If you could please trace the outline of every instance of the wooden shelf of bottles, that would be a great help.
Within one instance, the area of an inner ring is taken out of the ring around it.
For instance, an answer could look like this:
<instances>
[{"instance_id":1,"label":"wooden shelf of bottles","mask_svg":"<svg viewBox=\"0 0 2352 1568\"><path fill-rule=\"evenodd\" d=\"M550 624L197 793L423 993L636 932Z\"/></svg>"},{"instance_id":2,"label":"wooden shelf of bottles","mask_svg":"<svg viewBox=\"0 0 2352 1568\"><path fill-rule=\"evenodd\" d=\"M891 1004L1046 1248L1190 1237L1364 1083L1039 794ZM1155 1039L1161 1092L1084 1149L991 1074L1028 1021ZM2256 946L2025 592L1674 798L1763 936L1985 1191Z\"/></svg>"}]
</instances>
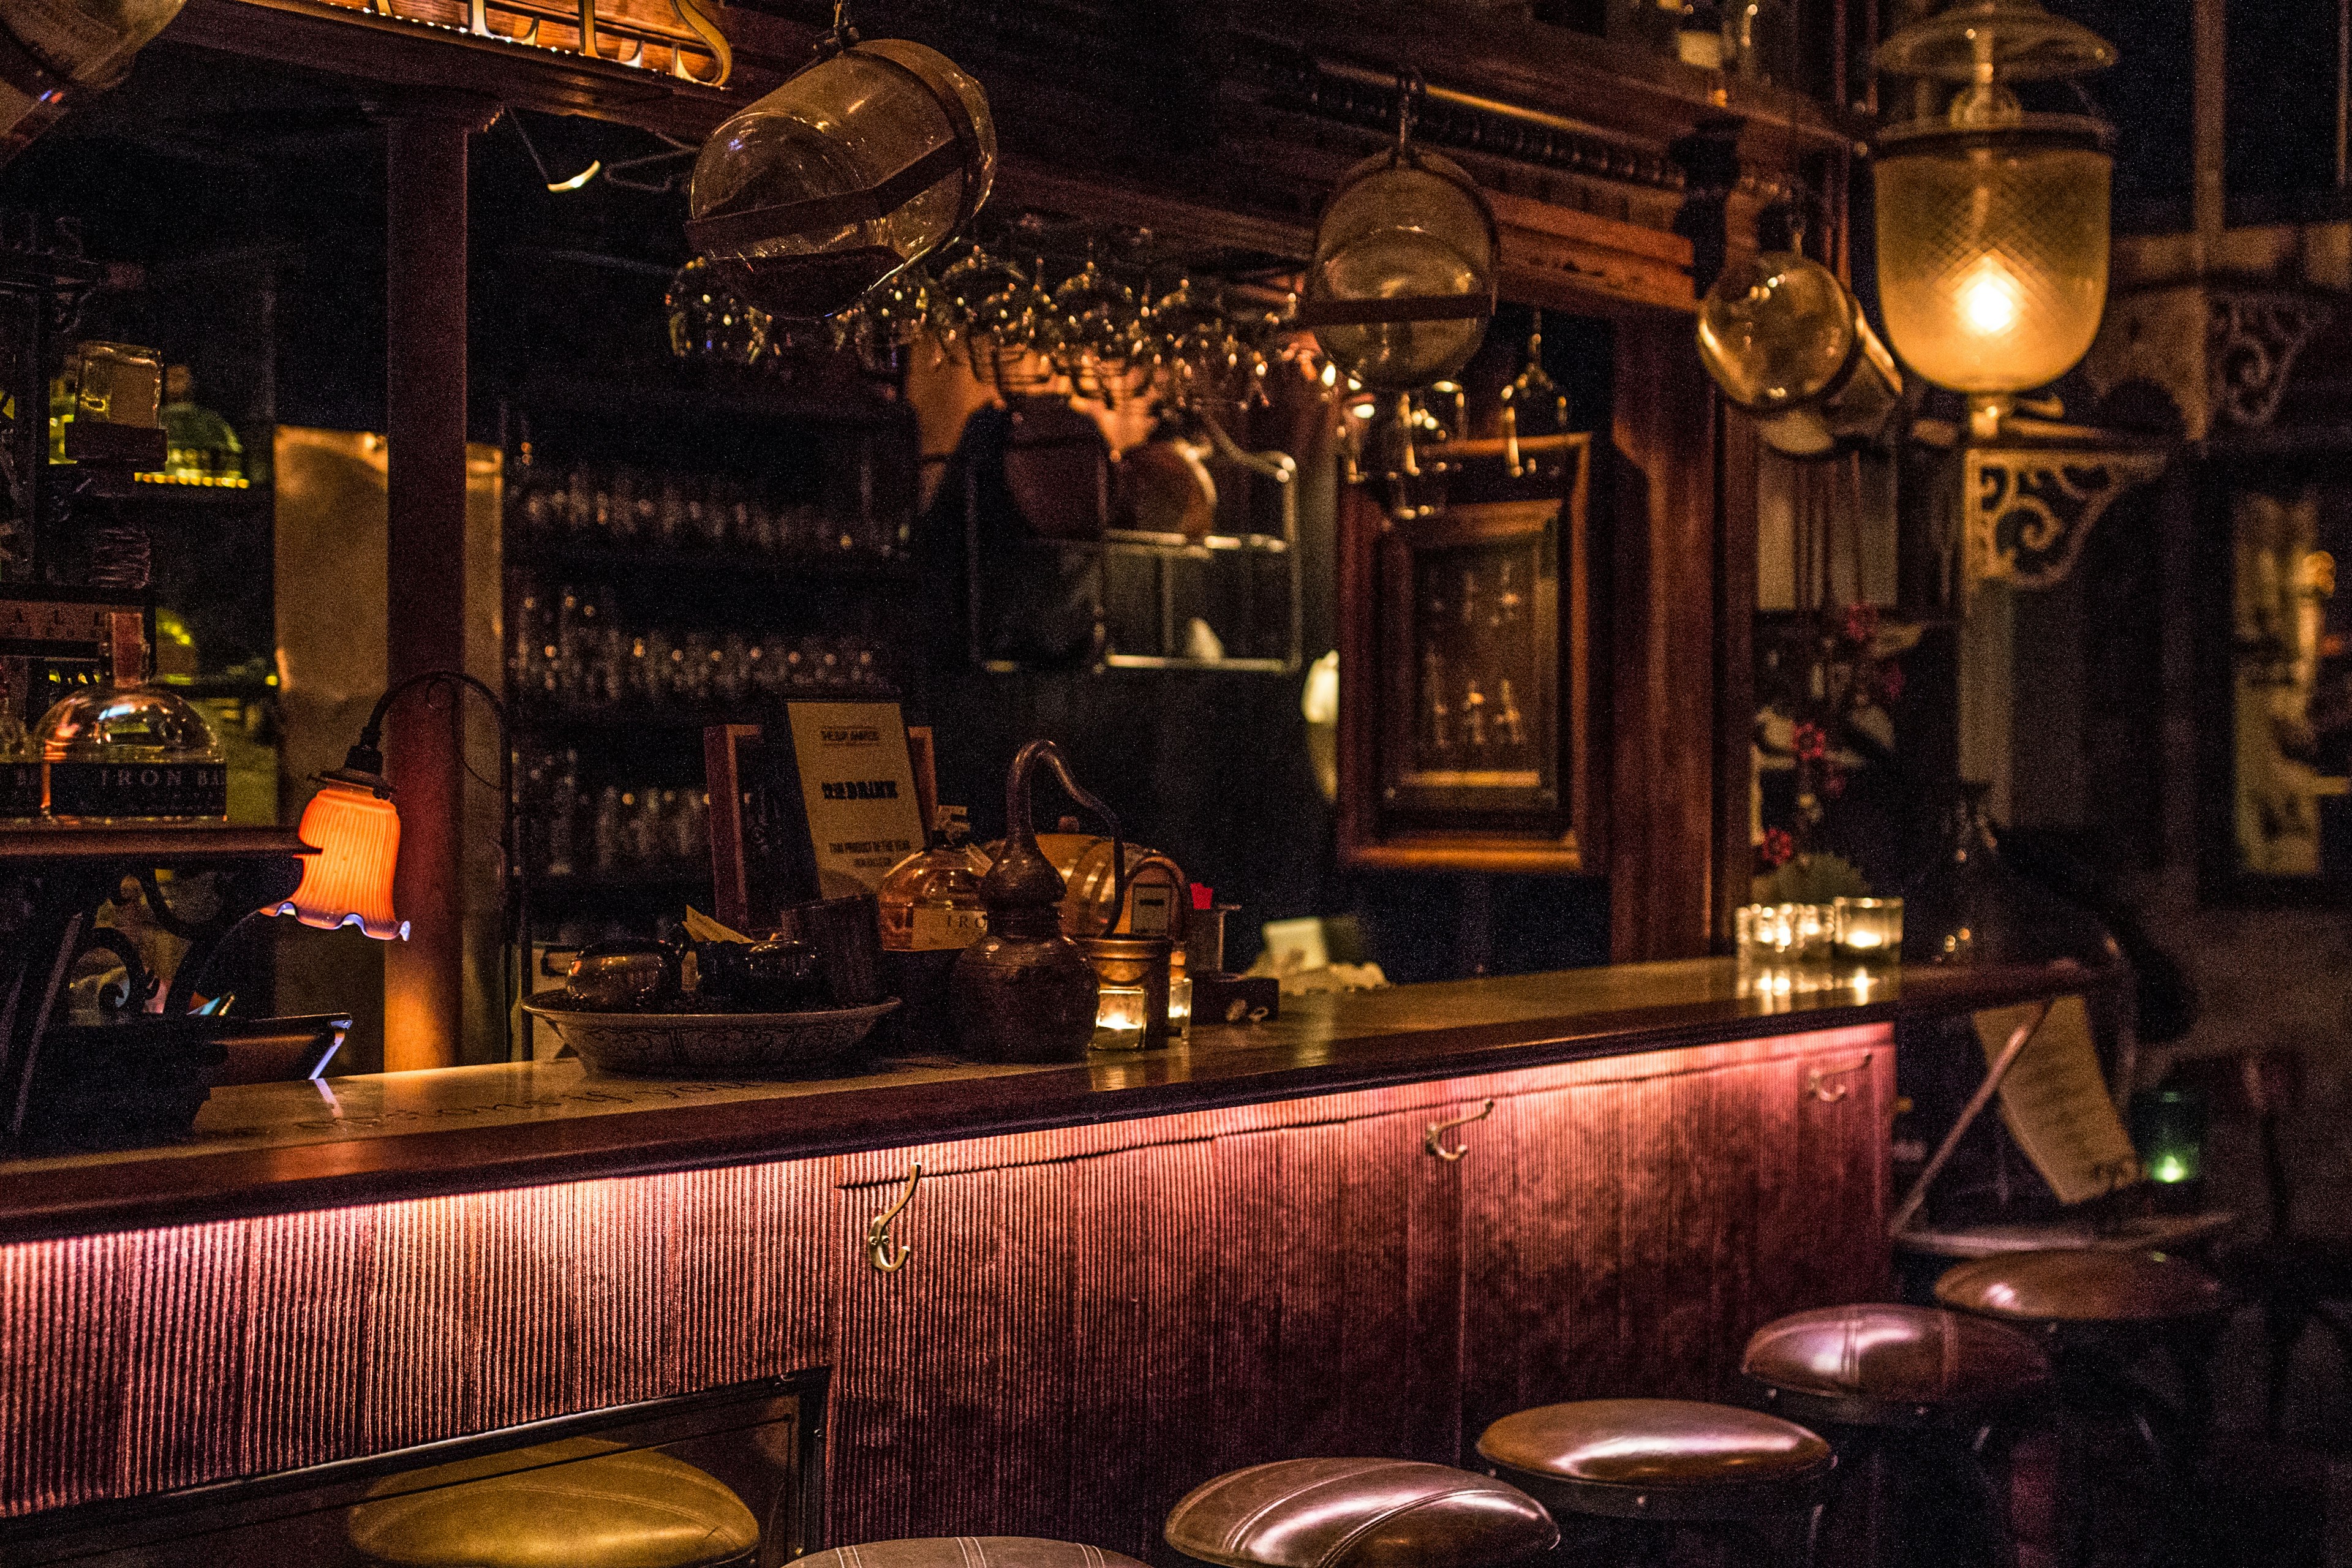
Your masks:
<instances>
[{"instance_id":1,"label":"wooden shelf of bottles","mask_svg":"<svg viewBox=\"0 0 2352 1568\"><path fill-rule=\"evenodd\" d=\"M790 700L907 698L919 672L907 658L915 479L913 424L900 405L778 396L772 405L740 389L709 399L614 388L603 400L558 385L509 407L503 547L517 807L525 828L521 868L538 934L565 946L677 921L689 901L708 909L710 889L701 732L710 723L762 721Z\"/></svg>"}]
</instances>

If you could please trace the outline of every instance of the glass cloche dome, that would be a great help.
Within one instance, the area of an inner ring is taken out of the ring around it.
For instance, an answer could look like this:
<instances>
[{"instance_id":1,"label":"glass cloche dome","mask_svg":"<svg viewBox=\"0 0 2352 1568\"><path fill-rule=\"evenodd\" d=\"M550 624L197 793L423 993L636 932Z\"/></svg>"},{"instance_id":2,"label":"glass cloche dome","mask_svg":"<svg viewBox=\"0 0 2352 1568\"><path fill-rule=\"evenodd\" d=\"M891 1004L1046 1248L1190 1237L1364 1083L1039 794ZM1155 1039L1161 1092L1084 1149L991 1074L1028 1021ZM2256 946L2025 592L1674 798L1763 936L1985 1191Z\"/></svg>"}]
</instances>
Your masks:
<instances>
[{"instance_id":1,"label":"glass cloche dome","mask_svg":"<svg viewBox=\"0 0 2352 1568\"><path fill-rule=\"evenodd\" d=\"M160 686L86 688L53 704L37 727L35 739L46 764L48 809L52 817L83 823L226 818L227 778L225 751L204 717L186 701Z\"/></svg>"}]
</instances>

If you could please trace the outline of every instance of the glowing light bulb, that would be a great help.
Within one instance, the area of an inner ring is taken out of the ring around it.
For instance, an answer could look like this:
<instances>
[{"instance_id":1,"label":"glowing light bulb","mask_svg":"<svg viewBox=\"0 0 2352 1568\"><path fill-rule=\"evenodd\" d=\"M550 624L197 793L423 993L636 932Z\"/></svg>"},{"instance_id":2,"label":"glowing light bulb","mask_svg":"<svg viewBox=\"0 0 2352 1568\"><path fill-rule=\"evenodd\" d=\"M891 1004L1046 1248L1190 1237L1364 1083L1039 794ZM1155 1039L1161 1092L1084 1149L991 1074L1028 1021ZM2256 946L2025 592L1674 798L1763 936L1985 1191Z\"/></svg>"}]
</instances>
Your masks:
<instances>
[{"instance_id":1,"label":"glowing light bulb","mask_svg":"<svg viewBox=\"0 0 2352 1568\"><path fill-rule=\"evenodd\" d=\"M1958 289L1962 318L1970 331L1984 338L2002 335L2015 328L2021 314L2022 303L2017 279L1995 256L1988 255L1979 259Z\"/></svg>"}]
</instances>

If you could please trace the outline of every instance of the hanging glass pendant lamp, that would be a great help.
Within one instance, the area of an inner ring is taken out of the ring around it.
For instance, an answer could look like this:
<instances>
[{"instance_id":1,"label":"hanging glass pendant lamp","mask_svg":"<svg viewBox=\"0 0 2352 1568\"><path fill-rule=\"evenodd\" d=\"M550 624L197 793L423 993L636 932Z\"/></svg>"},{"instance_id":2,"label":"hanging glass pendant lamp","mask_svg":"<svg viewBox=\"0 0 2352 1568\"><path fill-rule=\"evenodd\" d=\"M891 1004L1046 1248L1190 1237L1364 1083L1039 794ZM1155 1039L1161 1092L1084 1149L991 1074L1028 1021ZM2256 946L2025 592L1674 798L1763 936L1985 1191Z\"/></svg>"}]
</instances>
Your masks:
<instances>
[{"instance_id":1,"label":"hanging glass pendant lamp","mask_svg":"<svg viewBox=\"0 0 2352 1568\"><path fill-rule=\"evenodd\" d=\"M780 318L804 321L833 316L907 265L937 250L968 225L991 193L997 145L985 94L976 81L939 52L903 39L861 42L837 3L834 27L811 65L724 122L698 155L690 187L689 242L743 299Z\"/></svg>"},{"instance_id":2,"label":"hanging glass pendant lamp","mask_svg":"<svg viewBox=\"0 0 2352 1568\"><path fill-rule=\"evenodd\" d=\"M1415 146L1412 134L1422 87L1417 75L1401 79L1397 144L1349 170L1327 202L1318 226L1314 255L1293 324L1311 328L1322 351L1342 373L1374 389L1402 392L1426 386L1458 372L1479 348L1496 305L1499 239L1492 212L1473 179L1454 163Z\"/></svg>"},{"instance_id":3,"label":"hanging glass pendant lamp","mask_svg":"<svg viewBox=\"0 0 2352 1568\"><path fill-rule=\"evenodd\" d=\"M2113 64L2115 48L2095 34L2027 0L1961 0L1940 14L1899 31L1880 47L1874 62L1881 72L1955 83L1958 89L1943 113L1886 128L1875 142L1874 179L1879 285L1889 340L1904 362L1927 380L1970 396L1974 434L1993 435L2014 394L2046 384L2070 370L2088 350L2101 321L2107 285L2112 132L2091 114L2028 111L2009 84L2066 78Z\"/></svg>"},{"instance_id":4,"label":"hanging glass pendant lamp","mask_svg":"<svg viewBox=\"0 0 2352 1568\"><path fill-rule=\"evenodd\" d=\"M1892 357L1873 331L1851 292L1831 270L1793 251L1772 251L1727 268L1700 306L1696 334L1701 361L1727 398L1759 420L1759 435L1774 451L1797 458L1819 458L1882 440L1900 403L1902 381Z\"/></svg>"}]
</instances>

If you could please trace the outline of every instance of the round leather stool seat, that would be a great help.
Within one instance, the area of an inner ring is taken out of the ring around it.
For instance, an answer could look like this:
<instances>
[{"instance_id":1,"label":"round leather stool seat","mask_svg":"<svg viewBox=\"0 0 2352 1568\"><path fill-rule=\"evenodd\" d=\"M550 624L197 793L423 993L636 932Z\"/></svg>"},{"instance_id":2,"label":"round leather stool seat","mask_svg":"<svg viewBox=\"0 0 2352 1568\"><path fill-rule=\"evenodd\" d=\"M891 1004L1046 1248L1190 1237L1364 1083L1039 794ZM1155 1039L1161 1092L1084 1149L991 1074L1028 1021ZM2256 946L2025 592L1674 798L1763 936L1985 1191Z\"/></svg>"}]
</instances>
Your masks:
<instances>
[{"instance_id":1,"label":"round leather stool seat","mask_svg":"<svg viewBox=\"0 0 2352 1568\"><path fill-rule=\"evenodd\" d=\"M2229 1304L2221 1283L2193 1261L2165 1253L2069 1248L2004 1254L1960 1264L1942 1274L1935 1287L1936 1299L1950 1308L2012 1321L2048 1323L2147 1323L2211 1315Z\"/></svg>"},{"instance_id":2,"label":"round leather stool seat","mask_svg":"<svg viewBox=\"0 0 2352 1568\"><path fill-rule=\"evenodd\" d=\"M402 1474L378 1485L379 1498L353 1508L346 1524L351 1543L368 1560L389 1568L733 1568L755 1563L761 1531L755 1518L730 1489L702 1470L655 1450L628 1450L595 1438L575 1438Z\"/></svg>"},{"instance_id":3,"label":"round leather stool seat","mask_svg":"<svg viewBox=\"0 0 2352 1568\"><path fill-rule=\"evenodd\" d=\"M799 1559L794 1568L1144 1568L1132 1558L1090 1545L1047 1539L1014 1537L895 1539L831 1549Z\"/></svg>"},{"instance_id":4,"label":"round leather stool seat","mask_svg":"<svg viewBox=\"0 0 2352 1568\"><path fill-rule=\"evenodd\" d=\"M1742 1372L1766 1386L1776 1405L1803 1420L1860 1426L1970 1423L1986 1412L2011 1405L2047 1387L2052 1369L2042 1351L2025 1335L1995 1322L1947 1310L1892 1304L1855 1304L1796 1313L1767 1324L1751 1337L1743 1358Z\"/></svg>"},{"instance_id":5,"label":"round leather stool seat","mask_svg":"<svg viewBox=\"0 0 2352 1568\"><path fill-rule=\"evenodd\" d=\"M1457 1568L1500 1568L1551 1550L1559 1534L1542 1505L1507 1483L1431 1463L1367 1458L1307 1458L1258 1465L1222 1475L1186 1495L1169 1514L1163 1533L1169 1545L1188 1557L1230 1568L1416 1568L1441 1563Z\"/></svg>"},{"instance_id":6,"label":"round leather stool seat","mask_svg":"<svg viewBox=\"0 0 2352 1568\"><path fill-rule=\"evenodd\" d=\"M1746 1519L1809 1509L1835 1463L1830 1444L1801 1426L1756 1411L1700 1402L1650 1399L1607 1399L1557 1405L1516 1413L1491 1425L1478 1440L1477 1452L1504 1476L1554 1508L1613 1518L1697 1521Z\"/></svg>"}]
</instances>

